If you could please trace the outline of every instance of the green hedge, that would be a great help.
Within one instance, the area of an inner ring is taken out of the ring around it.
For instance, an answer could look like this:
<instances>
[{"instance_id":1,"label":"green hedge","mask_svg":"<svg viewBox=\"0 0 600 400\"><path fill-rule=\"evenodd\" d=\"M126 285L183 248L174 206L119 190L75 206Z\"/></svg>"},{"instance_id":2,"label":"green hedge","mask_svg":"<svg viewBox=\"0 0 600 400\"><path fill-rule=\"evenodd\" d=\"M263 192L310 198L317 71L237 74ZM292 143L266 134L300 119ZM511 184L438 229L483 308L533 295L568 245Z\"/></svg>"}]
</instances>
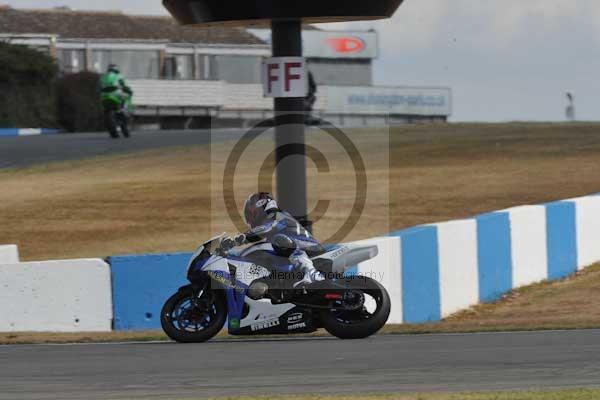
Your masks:
<instances>
[{"instance_id":1,"label":"green hedge","mask_svg":"<svg viewBox=\"0 0 600 400\"><path fill-rule=\"evenodd\" d=\"M104 130L102 109L99 97L99 74L88 72L58 76L58 67L55 60L48 54L25 46L8 44L0 42L0 112L0 127L17 128L60 128L73 132L98 131Z\"/></svg>"},{"instance_id":2,"label":"green hedge","mask_svg":"<svg viewBox=\"0 0 600 400\"><path fill-rule=\"evenodd\" d=\"M58 110L60 125L65 129L71 132L104 131L103 114L102 107L99 96L99 75L91 72L82 72L80 73L66 75L59 80L58 85Z\"/></svg>"},{"instance_id":3,"label":"green hedge","mask_svg":"<svg viewBox=\"0 0 600 400\"><path fill-rule=\"evenodd\" d=\"M19 127L23 128L36 127L57 127L56 96L55 86L58 72L57 66L54 59L48 55L37 50L23 46L0 43L0 94L0 127Z\"/></svg>"}]
</instances>

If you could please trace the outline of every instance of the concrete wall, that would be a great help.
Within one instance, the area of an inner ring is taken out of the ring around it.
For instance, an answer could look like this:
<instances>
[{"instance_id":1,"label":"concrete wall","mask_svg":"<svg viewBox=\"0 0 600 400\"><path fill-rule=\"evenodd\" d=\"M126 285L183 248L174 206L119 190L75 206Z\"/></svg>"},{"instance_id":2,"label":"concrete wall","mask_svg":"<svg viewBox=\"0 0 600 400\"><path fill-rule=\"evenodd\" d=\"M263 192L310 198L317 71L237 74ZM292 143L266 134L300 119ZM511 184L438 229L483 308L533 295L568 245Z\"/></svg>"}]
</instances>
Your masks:
<instances>
[{"instance_id":1,"label":"concrete wall","mask_svg":"<svg viewBox=\"0 0 600 400\"><path fill-rule=\"evenodd\" d=\"M495 301L511 289L550 279L560 279L600 261L600 196L594 195L541 205L516 207L463 220L420 226L392 233L387 236L357 242L361 244L378 244L378 256L353 268L350 273L365 275L378 280L388 289L392 304L389 323L419 323L435 321L481 302ZM166 299L180 287L186 284L185 272L190 254L166 254L161 255L114 257L110 259L111 269L101 260L76 260L51 262L4 264L0 268L0 331L74 331L109 330L113 319L116 330L160 329L159 312ZM10 252L14 258L14 246Z\"/></svg>"},{"instance_id":2,"label":"concrete wall","mask_svg":"<svg viewBox=\"0 0 600 400\"><path fill-rule=\"evenodd\" d=\"M63 332L110 331L112 319L110 272L108 264L101 260L85 259L58 261L32 262L0 265L0 331L5 332L30 331L42 331Z\"/></svg>"},{"instance_id":3,"label":"concrete wall","mask_svg":"<svg viewBox=\"0 0 600 400\"><path fill-rule=\"evenodd\" d=\"M367 276L380 282L388 291L392 303L391 311L388 323L402 323L403 319L401 281L402 282L401 268L397 268L398 261L401 257L400 238L392 237L382 237L356 242L356 244L363 245L377 245L379 251L376 257L368 261L358 265L354 272L363 276Z\"/></svg>"},{"instance_id":4,"label":"concrete wall","mask_svg":"<svg viewBox=\"0 0 600 400\"><path fill-rule=\"evenodd\" d=\"M523 207L518 207L507 210L510 219L512 270L512 287L518 287L527 285L547 279L547 234L545 212L545 206L525 206Z\"/></svg>"},{"instance_id":5,"label":"concrete wall","mask_svg":"<svg viewBox=\"0 0 600 400\"><path fill-rule=\"evenodd\" d=\"M600 203L598 196L590 196L569 200L575 204L576 210L576 219L577 235L576 239L577 247L577 255L578 257L577 264L578 270L584 267L592 264L600 260Z\"/></svg>"},{"instance_id":6,"label":"concrete wall","mask_svg":"<svg viewBox=\"0 0 600 400\"><path fill-rule=\"evenodd\" d=\"M18 247L15 245L0 245L0 264L4 264L19 263L19 258Z\"/></svg>"},{"instance_id":7,"label":"concrete wall","mask_svg":"<svg viewBox=\"0 0 600 400\"><path fill-rule=\"evenodd\" d=\"M575 272L600 261L600 197L596 195L541 205L517 207L464 220L422 226L391 233L392 237L398 238L386 252L400 255L393 264L382 267L385 271L393 271L402 278L383 282L389 291L395 291L400 298L393 305L402 307L402 323L421 323L435 321L479 303L494 301L512 289L547 280L563 279Z\"/></svg>"},{"instance_id":8,"label":"concrete wall","mask_svg":"<svg viewBox=\"0 0 600 400\"><path fill-rule=\"evenodd\" d=\"M479 283L477 245L477 220L463 220L437 224L438 236L439 270L440 290L440 311L442 318L479 303Z\"/></svg>"},{"instance_id":9,"label":"concrete wall","mask_svg":"<svg viewBox=\"0 0 600 400\"><path fill-rule=\"evenodd\" d=\"M181 253L183 254L173 254L111 257L109 261L111 265L112 276L114 329L119 330L139 330L160 329L160 312L165 301L181 287L189 283L186 279L186 270L191 254Z\"/></svg>"}]
</instances>

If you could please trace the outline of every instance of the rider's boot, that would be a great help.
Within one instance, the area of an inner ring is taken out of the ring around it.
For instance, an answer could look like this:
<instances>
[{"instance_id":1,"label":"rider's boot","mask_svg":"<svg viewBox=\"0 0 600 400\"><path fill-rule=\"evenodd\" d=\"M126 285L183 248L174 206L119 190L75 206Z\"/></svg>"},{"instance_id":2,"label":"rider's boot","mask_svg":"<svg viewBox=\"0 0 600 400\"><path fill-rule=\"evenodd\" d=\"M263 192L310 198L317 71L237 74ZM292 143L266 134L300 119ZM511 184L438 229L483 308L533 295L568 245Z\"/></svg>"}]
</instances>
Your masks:
<instances>
[{"instance_id":1,"label":"rider's boot","mask_svg":"<svg viewBox=\"0 0 600 400\"><path fill-rule=\"evenodd\" d=\"M293 285L294 288L300 288L305 287L315 282L323 281L325 279L323 275L315 268L313 263L307 254L307 253L301 250L296 250L290 258L291 262L295 266L297 270L303 273L303 279Z\"/></svg>"}]
</instances>

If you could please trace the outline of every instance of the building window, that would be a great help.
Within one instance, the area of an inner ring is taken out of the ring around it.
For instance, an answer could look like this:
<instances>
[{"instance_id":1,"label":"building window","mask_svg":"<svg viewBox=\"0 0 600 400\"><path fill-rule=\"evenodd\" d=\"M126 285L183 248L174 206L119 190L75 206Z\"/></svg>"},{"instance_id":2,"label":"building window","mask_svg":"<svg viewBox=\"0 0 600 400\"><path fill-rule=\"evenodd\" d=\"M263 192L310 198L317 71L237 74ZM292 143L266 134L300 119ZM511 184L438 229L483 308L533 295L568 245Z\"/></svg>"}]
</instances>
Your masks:
<instances>
[{"instance_id":1,"label":"building window","mask_svg":"<svg viewBox=\"0 0 600 400\"><path fill-rule=\"evenodd\" d=\"M209 79L214 80L222 80L230 83L247 84L257 84L261 83L261 78L262 58L255 56L221 55L210 56L210 64Z\"/></svg>"},{"instance_id":2,"label":"building window","mask_svg":"<svg viewBox=\"0 0 600 400\"><path fill-rule=\"evenodd\" d=\"M127 79L159 79L159 51L137 50L93 50L92 62L93 68L96 72L102 73L105 72L110 64L115 64L119 66L121 70L121 74Z\"/></svg>"},{"instance_id":3,"label":"building window","mask_svg":"<svg viewBox=\"0 0 600 400\"><path fill-rule=\"evenodd\" d=\"M59 66L60 70L64 73L77 73L86 70L85 50L81 49L57 49L57 59Z\"/></svg>"},{"instance_id":4,"label":"building window","mask_svg":"<svg viewBox=\"0 0 600 400\"><path fill-rule=\"evenodd\" d=\"M211 56L199 54L196 60L196 74L195 78L201 80L211 80L210 71L210 64Z\"/></svg>"},{"instance_id":5,"label":"building window","mask_svg":"<svg viewBox=\"0 0 600 400\"><path fill-rule=\"evenodd\" d=\"M164 77L168 79L190 80L194 78L194 68L193 55L171 55L165 58L164 73Z\"/></svg>"}]
</instances>

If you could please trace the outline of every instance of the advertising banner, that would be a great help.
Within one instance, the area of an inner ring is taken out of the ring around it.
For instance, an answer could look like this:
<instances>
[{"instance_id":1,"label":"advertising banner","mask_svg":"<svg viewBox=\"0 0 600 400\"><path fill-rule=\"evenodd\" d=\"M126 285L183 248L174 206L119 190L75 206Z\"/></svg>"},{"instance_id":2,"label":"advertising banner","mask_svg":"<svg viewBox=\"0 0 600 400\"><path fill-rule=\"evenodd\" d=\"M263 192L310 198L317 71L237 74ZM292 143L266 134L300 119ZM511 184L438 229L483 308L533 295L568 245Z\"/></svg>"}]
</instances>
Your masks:
<instances>
[{"instance_id":1,"label":"advertising banner","mask_svg":"<svg viewBox=\"0 0 600 400\"><path fill-rule=\"evenodd\" d=\"M332 113L349 114L391 114L414 115L450 115L452 111L451 89L447 88L421 88L399 87L374 87L362 86L358 87L330 86L327 91L328 103L327 111Z\"/></svg>"}]
</instances>

